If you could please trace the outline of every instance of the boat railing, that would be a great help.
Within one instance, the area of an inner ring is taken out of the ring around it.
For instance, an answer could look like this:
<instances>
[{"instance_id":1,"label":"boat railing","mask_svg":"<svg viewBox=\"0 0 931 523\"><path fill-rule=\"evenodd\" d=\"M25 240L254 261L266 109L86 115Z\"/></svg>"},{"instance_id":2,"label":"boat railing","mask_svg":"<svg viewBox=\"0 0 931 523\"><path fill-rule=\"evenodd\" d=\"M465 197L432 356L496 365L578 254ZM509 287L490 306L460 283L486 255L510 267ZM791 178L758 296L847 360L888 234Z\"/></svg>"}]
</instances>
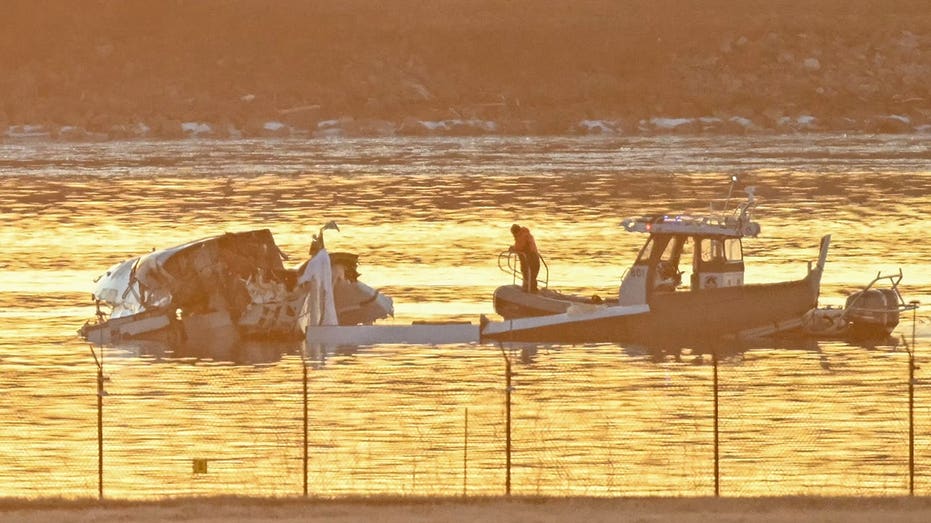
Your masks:
<instances>
[{"instance_id":1,"label":"boat railing","mask_svg":"<svg viewBox=\"0 0 931 523\"><path fill-rule=\"evenodd\" d=\"M518 278L522 278L520 267L520 253L505 250L498 254L498 266L500 270L512 276L512 284L516 284ZM548 266L543 256L539 255L541 265L537 280L539 288L548 288ZM539 276L543 276L542 280Z\"/></svg>"}]
</instances>

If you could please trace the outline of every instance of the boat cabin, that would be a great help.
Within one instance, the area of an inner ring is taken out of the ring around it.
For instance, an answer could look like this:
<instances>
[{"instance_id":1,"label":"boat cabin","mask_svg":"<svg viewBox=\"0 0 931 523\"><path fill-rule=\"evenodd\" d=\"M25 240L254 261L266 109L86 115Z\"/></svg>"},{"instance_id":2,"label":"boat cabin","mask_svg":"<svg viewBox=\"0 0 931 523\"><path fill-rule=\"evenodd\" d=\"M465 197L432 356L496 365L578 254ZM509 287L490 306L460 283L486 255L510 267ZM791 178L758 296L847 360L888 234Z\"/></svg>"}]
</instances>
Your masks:
<instances>
[{"instance_id":1,"label":"boat cabin","mask_svg":"<svg viewBox=\"0 0 931 523\"><path fill-rule=\"evenodd\" d=\"M753 203L752 194L747 202L739 207L736 216L703 216L699 217L662 215L627 219L622 224L628 232L644 232L650 234L631 268L625 273L619 292L619 305L632 305L649 303L651 296L657 293L682 292L698 292L717 288L742 286L744 282L744 267L741 238L745 236L757 236L760 231L759 224L750 221L749 210Z\"/></svg>"}]
</instances>

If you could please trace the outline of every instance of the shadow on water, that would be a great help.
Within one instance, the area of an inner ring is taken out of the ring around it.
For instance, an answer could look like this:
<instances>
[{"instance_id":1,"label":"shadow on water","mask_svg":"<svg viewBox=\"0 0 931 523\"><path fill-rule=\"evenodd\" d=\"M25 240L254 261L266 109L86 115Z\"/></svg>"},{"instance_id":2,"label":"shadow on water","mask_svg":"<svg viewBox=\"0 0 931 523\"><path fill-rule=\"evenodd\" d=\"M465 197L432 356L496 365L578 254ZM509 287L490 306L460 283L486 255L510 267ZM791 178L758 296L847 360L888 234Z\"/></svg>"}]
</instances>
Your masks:
<instances>
[{"instance_id":1,"label":"shadow on water","mask_svg":"<svg viewBox=\"0 0 931 523\"><path fill-rule=\"evenodd\" d=\"M859 338L818 338L797 334L741 340L694 340L688 343L675 343L655 340L647 343L602 343L578 345L574 344L520 342L505 342L477 345L477 349L500 351L513 363L530 366L544 362L553 354L572 352L618 351L625 357L653 363L680 363L696 365L711 365L715 355L720 363L741 364L746 353L753 351L793 351L819 354L826 369L830 366L822 350L824 345L836 345L885 352L907 350L910 342L899 335ZM162 340L132 340L114 344L108 347L122 351L128 356L143 358L154 363L203 362L252 366L279 362L286 356L302 357L314 367L326 366L334 358L354 357L366 352L378 353L378 345L344 345L328 346L308 343L298 340L267 340L214 341L210 343L174 343ZM410 345L398 350L413 349Z\"/></svg>"},{"instance_id":2,"label":"shadow on water","mask_svg":"<svg viewBox=\"0 0 931 523\"><path fill-rule=\"evenodd\" d=\"M528 365L540 363L552 354L575 351L590 352L607 350L612 351L619 350L624 357L657 363L670 362L699 364L706 362L710 364L712 355L716 353L720 359L727 359L736 357L753 347L733 342L709 342L698 344L678 344L653 341L648 343L625 343L621 344L607 343L586 344L582 345L572 344L521 342L503 342L493 345L498 350L503 350L512 362Z\"/></svg>"},{"instance_id":3,"label":"shadow on water","mask_svg":"<svg viewBox=\"0 0 931 523\"><path fill-rule=\"evenodd\" d=\"M899 337L892 335L874 337L823 339L802 335L786 335L742 340L698 340L686 344L657 341L644 343L604 344L581 345L541 344L522 342L501 343L495 346L505 350L512 362L527 365L539 364L552 353L570 351L590 351L617 347L625 357L653 363L679 363L697 365L712 365L716 355L718 362L733 365L740 365L748 351L790 351L817 354L825 370L830 370L831 363L822 348L826 345L839 345L851 348L890 352L907 350L908 344Z\"/></svg>"},{"instance_id":4,"label":"shadow on water","mask_svg":"<svg viewBox=\"0 0 931 523\"><path fill-rule=\"evenodd\" d=\"M286 340L276 339L225 341L214 340L210 343L202 343L198 344L160 340L148 340L136 339L111 344L106 346L131 358L139 358L154 363L227 364L235 366L249 366L275 364L287 356L302 357L313 367L322 367L331 362L331 358L342 358L356 356L377 347L376 345L347 345L327 346L306 343L301 340Z\"/></svg>"},{"instance_id":5,"label":"shadow on water","mask_svg":"<svg viewBox=\"0 0 931 523\"><path fill-rule=\"evenodd\" d=\"M213 363L250 366L276 363L286 356L303 356L311 366L320 367L335 363L332 358L354 357L369 352L377 352L378 345L340 345L332 346L304 343L299 341L241 340L235 343L202 345L168 343L163 341L134 340L109 346L125 353L128 357L138 357L154 363ZM711 362L711 356L716 350L720 360L732 359L753 348L764 348L763 344L743 345L727 343L685 346L628 344L622 345L609 344L575 345L547 343L512 342L480 345L475 348L503 352L512 363L531 366L543 362L553 354L575 351L591 351L620 348L624 355L657 363L670 362L702 364ZM795 344L791 347L803 350L817 350L817 343L813 341L802 347ZM770 342L768 348L781 348Z\"/></svg>"},{"instance_id":6,"label":"shadow on water","mask_svg":"<svg viewBox=\"0 0 931 523\"><path fill-rule=\"evenodd\" d=\"M154 363L172 363L187 362L192 364L205 362L247 366L271 364L281 361L285 355L300 355L301 343L292 341L257 341L253 340L222 344L215 343L210 345L174 344L161 341L135 340L109 346L115 349L123 351L130 357L138 357Z\"/></svg>"}]
</instances>

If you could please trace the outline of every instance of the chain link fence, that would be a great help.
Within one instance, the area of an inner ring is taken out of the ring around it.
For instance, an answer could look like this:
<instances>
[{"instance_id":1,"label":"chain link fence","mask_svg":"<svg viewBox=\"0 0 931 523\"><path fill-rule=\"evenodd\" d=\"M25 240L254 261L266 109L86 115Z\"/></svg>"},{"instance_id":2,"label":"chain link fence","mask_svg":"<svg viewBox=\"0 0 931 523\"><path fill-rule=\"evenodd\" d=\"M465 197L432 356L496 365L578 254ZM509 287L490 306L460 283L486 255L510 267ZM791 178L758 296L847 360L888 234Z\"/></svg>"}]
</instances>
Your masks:
<instances>
[{"instance_id":1,"label":"chain link fence","mask_svg":"<svg viewBox=\"0 0 931 523\"><path fill-rule=\"evenodd\" d=\"M929 417L931 398L925 356L918 350L910 388L911 353L905 347L853 348L841 342L810 346L732 352L621 353L617 345L512 348L491 346L379 347L322 352L292 351L247 364L186 358L105 352L100 376L103 395L96 396L95 372L87 364L69 373L67 381L83 380L83 391L74 395L48 392L47 422L26 429L22 445L10 444L4 451L6 491L24 497L52 496L127 499L212 495L339 497L365 495L444 496L532 495L555 496L627 496L898 495L931 493ZM31 413L20 412L7 421L7 432L27 425Z\"/></svg>"}]
</instances>

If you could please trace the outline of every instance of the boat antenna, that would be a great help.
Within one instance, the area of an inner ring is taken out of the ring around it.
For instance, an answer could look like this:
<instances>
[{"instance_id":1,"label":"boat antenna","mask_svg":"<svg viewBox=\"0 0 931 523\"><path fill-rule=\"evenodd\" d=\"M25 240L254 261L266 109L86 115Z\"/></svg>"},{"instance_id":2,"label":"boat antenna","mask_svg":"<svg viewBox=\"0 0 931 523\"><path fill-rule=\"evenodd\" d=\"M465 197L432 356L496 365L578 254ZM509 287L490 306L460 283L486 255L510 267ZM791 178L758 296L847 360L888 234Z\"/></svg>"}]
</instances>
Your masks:
<instances>
[{"instance_id":1,"label":"boat antenna","mask_svg":"<svg viewBox=\"0 0 931 523\"><path fill-rule=\"evenodd\" d=\"M729 201L732 195L733 189L738 179L737 175L732 175L731 178L731 184L730 184L726 200L725 199L724 207L722 210L722 214L726 212Z\"/></svg>"}]
</instances>

